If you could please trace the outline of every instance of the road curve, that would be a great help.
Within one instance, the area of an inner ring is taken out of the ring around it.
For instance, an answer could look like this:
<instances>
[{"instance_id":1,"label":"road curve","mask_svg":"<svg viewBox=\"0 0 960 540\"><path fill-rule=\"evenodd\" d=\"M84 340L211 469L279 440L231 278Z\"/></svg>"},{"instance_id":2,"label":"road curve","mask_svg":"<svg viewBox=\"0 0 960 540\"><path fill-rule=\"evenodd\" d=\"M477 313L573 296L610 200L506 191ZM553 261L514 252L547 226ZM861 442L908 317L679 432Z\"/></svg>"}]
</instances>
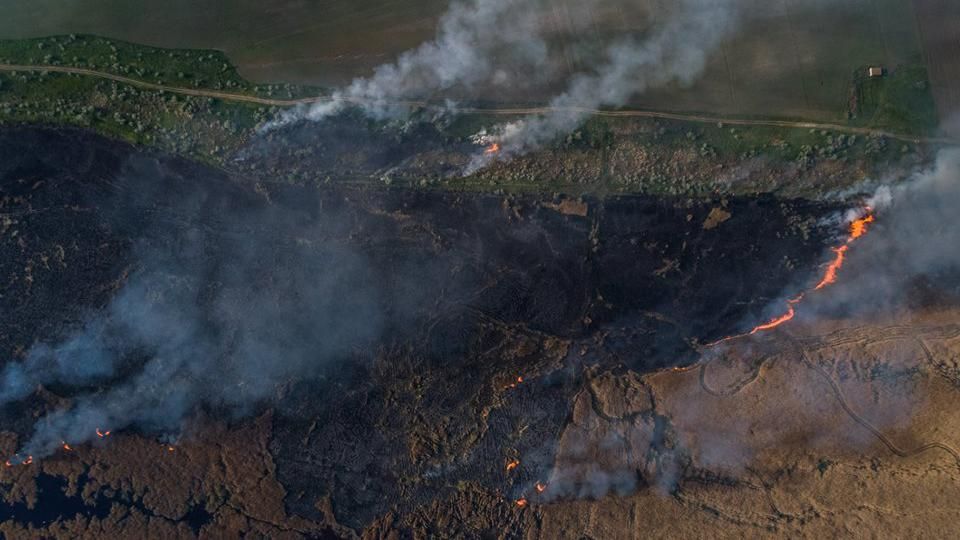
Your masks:
<instances>
[{"instance_id":1,"label":"road curve","mask_svg":"<svg viewBox=\"0 0 960 540\"><path fill-rule=\"evenodd\" d=\"M541 107L488 108L469 107L456 109L459 114L479 114L512 116L539 115L560 111L571 112L590 116L647 118L711 124L718 123L740 126L757 126L823 130L870 136L882 136L905 142L935 144L960 145L960 139L945 137L923 137L868 128L831 123L762 119L729 118L716 116L665 112L639 109L597 109L581 107ZM143 88L177 94L280 107L291 107L316 103L326 103L336 99L360 105L367 101L359 98L319 96L288 100L267 98L257 96L203 89L195 89L164 85L91 69L63 66L0 64L0 71L54 72L81 75L110 80ZM394 104L417 108L426 108L436 105L428 101L398 100Z\"/></svg>"}]
</instances>

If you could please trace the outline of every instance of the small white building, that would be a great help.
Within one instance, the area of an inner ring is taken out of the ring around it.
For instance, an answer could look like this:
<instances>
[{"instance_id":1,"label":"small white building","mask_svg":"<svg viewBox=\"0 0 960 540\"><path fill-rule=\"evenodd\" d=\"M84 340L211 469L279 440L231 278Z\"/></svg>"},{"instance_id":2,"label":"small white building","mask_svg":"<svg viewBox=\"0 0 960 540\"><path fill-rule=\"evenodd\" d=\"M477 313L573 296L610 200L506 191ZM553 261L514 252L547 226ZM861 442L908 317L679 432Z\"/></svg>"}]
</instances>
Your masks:
<instances>
[{"instance_id":1,"label":"small white building","mask_svg":"<svg viewBox=\"0 0 960 540\"><path fill-rule=\"evenodd\" d=\"M881 66L873 66L868 68L868 76L871 78L876 78L884 76L884 68Z\"/></svg>"}]
</instances>

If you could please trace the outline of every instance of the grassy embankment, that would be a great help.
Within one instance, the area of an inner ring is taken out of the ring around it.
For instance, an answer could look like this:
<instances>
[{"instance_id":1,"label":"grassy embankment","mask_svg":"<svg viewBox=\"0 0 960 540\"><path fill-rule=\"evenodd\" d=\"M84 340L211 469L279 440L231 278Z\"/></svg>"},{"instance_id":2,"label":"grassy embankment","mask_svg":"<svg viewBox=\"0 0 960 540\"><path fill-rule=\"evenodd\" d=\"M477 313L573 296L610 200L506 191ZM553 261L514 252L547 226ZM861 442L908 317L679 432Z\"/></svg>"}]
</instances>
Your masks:
<instances>
[{"instance_id":1,"label":"grassy embankment","mask_svg":"<svg viewBox=\"0 0 960 540\"><path fill-rule=\"evenodd\" d=\"M216 163L242 142L258 124L278 112L273 107L233 102L205 97L186 96L84 75L36 71L0 72L0 123L39 123L85 127L106 135ZM288 85L253 85L239 76L227 58L220 52L199 50L170 50L147 47L90 36L72 35L26 40L0 41L0 64L65 66L89 69L161 85L287 99L318 90Z\"/></svg>"}]
</instances>

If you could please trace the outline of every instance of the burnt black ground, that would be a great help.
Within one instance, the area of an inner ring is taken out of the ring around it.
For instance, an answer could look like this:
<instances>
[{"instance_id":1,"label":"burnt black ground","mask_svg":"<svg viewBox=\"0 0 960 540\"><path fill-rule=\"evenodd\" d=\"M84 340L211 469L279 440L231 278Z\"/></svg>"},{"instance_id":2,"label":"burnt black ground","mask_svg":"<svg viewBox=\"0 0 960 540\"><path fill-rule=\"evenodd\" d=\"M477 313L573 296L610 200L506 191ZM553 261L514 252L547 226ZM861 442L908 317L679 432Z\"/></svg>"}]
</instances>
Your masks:
<instances>
[{"instance_id":1,"label":"burnt black ground","mask_svg":"<svg viewBox=\"0 0 960 540\"><path fill-rule=\"evenodd\" d=\"M707 202L633 196L590 201L587 217L565 215L541 205L537 198L447 192L256 184L183 159L157 155L80 131L11 127L0 131L0 355L0 361L21 357L35 342L54 342L105 306L128 276L159 260L172 268L187 262L230 271L234 244L257 246L240 274L254 276L248 287L267 287L303 263L303 245L337 245L363 255L365 270L349 286L376 290L370 297L383 319L373 341L277 390L275 398L254 407L276 407L272 451L291 512L318 519L317 499L329 495L338 520L352 527L364 526L394 507L403 512L454 491L462 481L511 496L536 480L547 464L585 366L644 371L691 362L694 341L705 342L738 330L768 315L762 310L788 287L811 276L834 232L812 228L806 236L794 223L822 217L835 210L821 203L768 196ZM0 414L4 427L26 434L31 430L30 411L50 406L49 394L6 407ZM733 217L709 231L701 225L711 209L723 205ZM517 475L506 478L502 463L512 455L528 456ZM294 311L281 311L280 324L299 328L304 323ZM209 291L245 286L242 281L209 283ZM520 374L529 380L513 390L504 387ZM72 387L55 387L53 394L70 395ZM346 300L369 291L347 290ZM202 244L193 240L203 230Z\"/></svg>"}]
</instances>

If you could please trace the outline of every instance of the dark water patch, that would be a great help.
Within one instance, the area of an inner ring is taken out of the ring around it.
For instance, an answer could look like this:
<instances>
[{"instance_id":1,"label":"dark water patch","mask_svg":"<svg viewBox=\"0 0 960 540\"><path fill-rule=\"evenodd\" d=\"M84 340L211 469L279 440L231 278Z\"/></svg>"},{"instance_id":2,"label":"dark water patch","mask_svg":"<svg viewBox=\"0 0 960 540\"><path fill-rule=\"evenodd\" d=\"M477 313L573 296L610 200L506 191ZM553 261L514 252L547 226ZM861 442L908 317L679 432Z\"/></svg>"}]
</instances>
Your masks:
<instances>
[{"instance_id":1,"label":"dark water patch","mask_svg":"<svg viewBox=\"0 0 960 540\"><path fill-rule=\"evenodd\" d=\"M92 502L85 501L81 494L87 481L85 473L78 478L76 488L73 495L68 495L68 482L65 478L44 473L40 473L36 478L38 491L37 502L32 509L26 503L0 504L0 522L12 521L21 525L42 528L57 522L69 521L80 517L86 520L95 519L104 519L109 515L114 504L135 509L148 516L174 522L185 522L195 534L199 534L202 528L212 522L214 516L209 512L204 504L194 504L178 521L157 514L138 501L121 492L109 496L101 490L91 496Z\"/></svg>"},{"instance_id":2,"label":"dark water patch","mask_svg":"<svg viewBox=\"0 0 960 540\"><path fill-rule=\"evenodd\" d=\"M199 534L201 529L212 521L214 516L207 509L205 505L201 504L194 504L183 517L182 520L188 524L195 534Z\"/></svg>"},{"instance_id":3,"label":"dark water patch","mask_svg":"<svg viewBox=\"0 0 960 540\"><path fill-rule=\"evenodd\" d=\"M22 525L29 525L35 527L45 527L55 522L70 520L80 516L86 519L96 518L102 519L108 516L113 502L105 497L97 497L92 507L86 503L80 495L82 489L78 488L75 495L67 495L68 482L61 477L40 473L36 479L38 489L37 502L34 508L29 508L26 503L0 504L0 522L12 521Z\"/></svg>"}]
</instances>

